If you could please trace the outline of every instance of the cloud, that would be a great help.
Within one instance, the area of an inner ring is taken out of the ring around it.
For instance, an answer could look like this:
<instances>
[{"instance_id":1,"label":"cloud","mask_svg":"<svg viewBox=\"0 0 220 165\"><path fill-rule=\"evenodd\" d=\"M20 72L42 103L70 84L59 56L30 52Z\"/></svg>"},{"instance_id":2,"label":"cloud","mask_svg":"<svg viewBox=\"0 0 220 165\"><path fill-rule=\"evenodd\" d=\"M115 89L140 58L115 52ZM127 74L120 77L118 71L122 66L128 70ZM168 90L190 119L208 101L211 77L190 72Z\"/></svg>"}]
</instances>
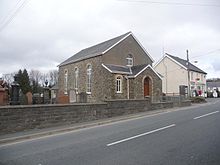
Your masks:
<instances>
[{"instance_id":1,"label":"cloud","mask_svg":"<svg viewBox=\"0 0 220 165\"><path fill-rule=\"evenodd\" d=\"M39 0L37 1L29 1L23 9L17 14L15 18L4 30L0 32L0 56L1 60L0 71L1 74L16 71L21 68L47 70L56 68L57 65L80 50L111 38L125 33L131 30L137 38L156 61L162 58L163 48L170 53L185 59L185 50L190 49L190 57L197 56L216 49L220 48L220 23L219 18L220 12L219 8L184 6L154 5L150 4L125 2L114 0L96 0L92 1L86 0L65 0L61 1L55 0ZM9 11L17 4L16 0L9 1L3 0L0 6L0 20L6 16ZM207 64L214 65L208 72L214 72L218 63L214 64L208 56L200 56L199 63L203 63L202 68ZM217 51L215 55L211 54L216 59ZM214 2L219 4L219 1Z\"/></svg>"}]
</instances>

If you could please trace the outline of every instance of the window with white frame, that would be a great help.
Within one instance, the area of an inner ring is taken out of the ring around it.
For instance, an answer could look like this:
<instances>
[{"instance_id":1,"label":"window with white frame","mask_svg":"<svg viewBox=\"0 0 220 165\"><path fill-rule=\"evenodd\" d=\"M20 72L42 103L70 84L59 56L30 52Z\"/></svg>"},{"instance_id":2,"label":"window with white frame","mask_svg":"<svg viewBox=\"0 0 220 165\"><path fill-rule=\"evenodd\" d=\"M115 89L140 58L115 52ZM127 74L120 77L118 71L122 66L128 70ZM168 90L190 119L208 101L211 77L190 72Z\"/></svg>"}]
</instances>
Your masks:
<instances>
[{"instance_id":1,"label":"window with white frame","mask_svg":"<svg viewBox=\"0 0 220 165\"><path fill-rule=\"evenodd\" d=\"M74 71L75 79L75 83L74 84L76 85L74 86L77 91L78 87L78 79L79 73L79 69L76 67Z\"/></svg>"},{"instance_id":2,"label":"window with white frame","mask_svg":"<svg viewBox=\"0 0 220 165\"><path fill-rule=\"evenodd\" d=\"M203 80L204 76L203 73L202 75L201 73L201 80L203 83L204 78Z\"/></svg>"},{"instance_id":3,"label":"window with white frame","mask_svg":"<svg viewBox=\"0 0 220 165\"><path fill-rule=\"evenodd\" d=\"M122 77L120 76L119 75L116 79L116 93L122 93Z\"/></svg>"},{"instance_id":4,"label":"window with white frame","mask_svg":"<svg viewBox=\"0 0 220 165\"><path fill-rule=\"evenodd\" d=\"M191 81L195 80L194 79L194 74L195 73L191 72Z\"/></svg>"},{"instance_id":5,"label":"window with white frame","mask_svg":"<svg viewBox=\"0 0 220 165\"><path fill-rule=\"evenodd\" d=\"M87 91L86 89L87 94L91 94L91 79L92 69L91 65L88 65L87 68L87 89L86 87Z\"/></svg>"},{"instance_id":6,"label":"window with white frame","mask_svg":"<svg viewBox=\"0 0 220 165\"><path fill-rule=\"evenodd\" d=\"M64 72L64 94L67 94L67 90L68 78L68 71L66 69Z\"/></svg>"},{"instance_id":7,"label":"window with white frame","mask_svg":"<svg viewBox=\"0 0 220 165\"><path fill-rule=\"evenodd\" d=\"M130 54L129 54L126 59L127 61L127 66L133 66L133 56Z\"/></svg>"}]
</instances>

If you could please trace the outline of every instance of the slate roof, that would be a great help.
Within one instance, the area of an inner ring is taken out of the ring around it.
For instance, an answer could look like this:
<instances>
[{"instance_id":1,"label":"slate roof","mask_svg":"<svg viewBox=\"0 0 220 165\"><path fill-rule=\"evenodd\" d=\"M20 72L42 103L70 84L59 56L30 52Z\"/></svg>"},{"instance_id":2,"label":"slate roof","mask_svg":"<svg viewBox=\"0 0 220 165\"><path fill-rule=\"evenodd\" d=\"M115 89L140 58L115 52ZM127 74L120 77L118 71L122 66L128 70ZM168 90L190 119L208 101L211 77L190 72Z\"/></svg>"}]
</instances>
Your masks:
<instances>
[{"instance_id":1,"label":"slate roof","mask_svg":"<svg viewBox=\"0 0 220 165\"><path fill-rule=\"evenodd\" d=\"M82 50L66 60L59 65L60 66L64 65L78 61L101 55L107 50L116 44L127 36L133 33L129 32L114 38L98 44L87 48Z\"/></svg>"},{"instance_id":2,"label":"slate roof","mask_svg":"<svg viewBox=\"0 0 220 165\"><path fill-rule=\"evenodd\" d=\"M219 88L220 86L220 82L207 82L207 87L214 88L215 87Z\"/></svg>"},{"instance_id":3,"label":"slate roof","mask_svg":"<svg viewBox=\"0 0 220 165\"><path fill-rule=\"evenodd\" d=\"M150 65L146 64L139 65L130 67L126 66L115 65L109 64L102 64L102 66L112 73L116 73L128 75L129 78L133 78L135 77L147 68L149 68L153 70L154 73L155 71L155 74L159 75L157 76L161 78L162 76L157 73Z\"/></svg>"},{"instance_id":4,"label":"slate roof","mask_svg":"<svg viewBox=\"0 0 220 165\"><path fill-rule=\"evenodd\" d=\"M182 59L180 58L166 53L166 55L167 55L182 65L187 68L188 68L187 64L187 60ZM191 71L200 72L198 73L208 74L202 70L191 63L189 61L189 70Z\"/></svg>"},{"instance_id":5,"label":"slate roof","mask_svg":"<svg viewBox=\"0 0 220 165\"><path fill-rule=\"evenodd\" d=\"M109 64L103 64L106 68L107 69L112 73L115 73L126 74L130 76L134 76L144 69L144 68L148 66L147 64L139 65L130 67L126 66L115 65Z\"/></svg>"},{"instance_id":6,"label":"slate roof","mask_svg":"<svg viewBox=\"0 0 220 165\"><path fill-rule=\"evenodd\" d=\"M132 72L130 68L126 66L114 65L109 64L105 64L105 65L107 68L111 73L115 73L128 74L128 75L132 74Z\"/></svg>"},{"instance_id":7,"label":"slate roof","mask_svg":"<svg viewBox=\"0 0 220 165\"><path fill-rule=\"evenodd\" d=\"M131 68L132 72L132 76L135 76L137 74L146 67L149 65L146 64L141 64L143 65L132 66Z\"/></svg>"}]
</instances>

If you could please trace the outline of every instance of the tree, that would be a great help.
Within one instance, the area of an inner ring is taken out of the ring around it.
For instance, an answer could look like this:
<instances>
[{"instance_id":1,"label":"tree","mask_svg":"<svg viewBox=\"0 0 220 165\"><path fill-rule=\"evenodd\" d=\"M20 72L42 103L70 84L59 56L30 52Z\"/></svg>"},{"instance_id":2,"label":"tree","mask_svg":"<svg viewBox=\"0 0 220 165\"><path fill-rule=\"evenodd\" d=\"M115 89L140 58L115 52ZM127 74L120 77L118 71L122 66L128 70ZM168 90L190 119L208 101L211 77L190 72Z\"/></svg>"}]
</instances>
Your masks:
<instances>
[{"instance_id":1,"label":"tree","mask_svg":"<svg viewBox=\"0 0 220 165\"><path fill-rule=\"evenodd\" d=\"M49 74L50 80L49 79L50 82L50 86L53 86L58 83L58 71L56 70L51 70L50 72L49 70Z\"/></svg>"},{"instance_id":2,"label":"tree","mask_svg":"<svg viewBox=\"0 0 220 165\"><path fill-rule=\"evenodd\" d=\"M25 68L22 73L21 68L18 72L18 82L20 86L22 93L25 94L28 92L32 91L31 90L30 82L28 73L26 69Z\"/></svg>"},{"instance_id":3,"label":"tree","mask_svg":"<svg viewBox=\"0 0 220 165\"><path fill-rule=\"evenodd\" d=\"M48 73L43 73L41 79L42 86L43 86L47 85L44 83L47 81L48 83L49 75Z\"/></svg>"},{"instance_id":4,"label":"tree","mask_svg":"<svg viewBox=\"0 0 220 165\"><path fill-rule=\"evenodd\" d=\"M15 73L9 73L7 74L3 74L3 77L2 77L4 81L6 81L9 86L11 85L14 80L14 77Z\"/></svg>"},{"instance_id":5,"label":"tree","mask_svg":"<svg viewBox=\"0 0 220 165\"><path fill-rule=\"evenodd\" d=\"M33 94L34 93L39 93L43 90L42 89L40 85L41 77L42 77L42 73L38 70L31 70L29 76L30 74L30 81Z\"/></svg>"}]
</instances>

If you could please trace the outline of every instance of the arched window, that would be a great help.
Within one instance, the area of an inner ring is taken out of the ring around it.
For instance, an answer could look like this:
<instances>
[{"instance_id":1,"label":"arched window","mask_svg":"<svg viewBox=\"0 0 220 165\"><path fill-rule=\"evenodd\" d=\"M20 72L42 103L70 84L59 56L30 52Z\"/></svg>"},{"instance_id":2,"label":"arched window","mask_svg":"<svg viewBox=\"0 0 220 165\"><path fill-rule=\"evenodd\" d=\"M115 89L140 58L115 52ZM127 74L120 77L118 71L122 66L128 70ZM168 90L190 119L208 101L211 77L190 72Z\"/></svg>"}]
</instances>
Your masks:
<instances>
[{"instance_id":1,"label":"arched window","mask_svg":"<svg viewBox=\"0 0 220 165\"><path fill-rule=\"evenodd\" d=\"M91 94L91 79L92 69L91 65L88 65L87 68L87 90L86 90L88 94Z\"/></svg>"},{"instance_id":2,"label":"arched window","mask_svg":"<svg viewBox=\"0 0 220 165\"><path fill-rule=\"evenodd\" d=\"M126 59L127 61L127 66L133 66L133 56L130 54L129 54Z\"/></svg>"},{"instance_id":3,"label":"arched window","mask_svg":"<svg viewBox=\"0 0 220 165\"><path fill-rule=\"evenodd\" d=\"M64 72L64 94L67 94L67 90L68 78L68 71L66 69Z\"/></svg>"},{"instance_id":4,"label":"arched window","mask_svg":"<svg viewBox=\"0 0 220 165\"><path fill-rule=\"evenodd\" d=\"M77 91L78 88L78 79L79 73L79 69L76 67L74 71L75 81L75 86L74 86Z\"/></svg>"},{"instance_id":5,"label":"arched window","mask_svg":"<svg viewBox=\"0 0 220 165\"><path fill-rule=\"evenodd\" d=\"M122 80L121 76L118 76L116 79L116 93L122 93Z\"/></svg>"}]
</instances>

